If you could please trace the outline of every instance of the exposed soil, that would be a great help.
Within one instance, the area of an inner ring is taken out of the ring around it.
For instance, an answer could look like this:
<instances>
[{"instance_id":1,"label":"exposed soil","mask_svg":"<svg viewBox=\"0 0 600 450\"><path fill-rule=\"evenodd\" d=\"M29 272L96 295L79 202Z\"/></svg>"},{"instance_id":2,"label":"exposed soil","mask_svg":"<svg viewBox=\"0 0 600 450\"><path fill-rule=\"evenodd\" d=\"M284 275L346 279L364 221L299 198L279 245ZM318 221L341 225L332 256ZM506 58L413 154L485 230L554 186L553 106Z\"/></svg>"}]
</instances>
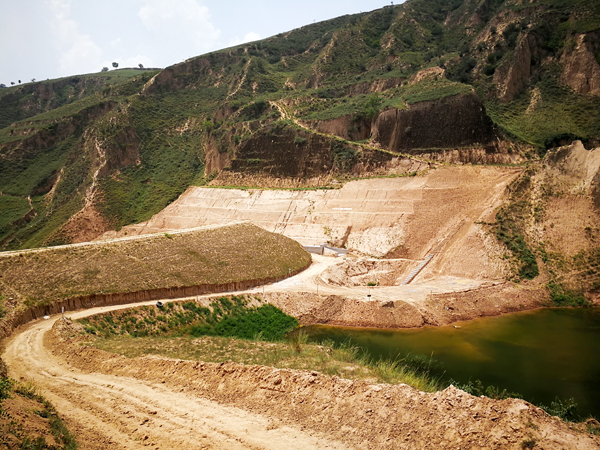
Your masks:
<instances>
[{"instance_id":1,"label":"exposed soil","mask_svg":"<svg viewBox=\"0 0 600 450\"><path fill-rule=\"evenodd\" d=\"M308 372L227 363L219 364L187 362L149 356L129 359L80 345L79 340L49 334L44 348L44 332L50 329L51 321L41 321L26 328L11 339L4 354L14 377L32 377L85 443L84 448L288 448L532 448L599 448L600 440L577 427L547 416L543 411L521 400L496 401L485 398L476 398L454 388L428 395L406 386L372 385L365 381L351 381ZM548 304L547 277L541 274L534 282L513 283L504 281L510 272L510 259L487 228L503 198L506 186L521 169L481 167L445 167L414 178L359 180L334 191L252 191L191 188L179 200L146 223L122 229L121 234L134 234L248 220L307 244L331 243L350 247L349 256L337 258L313 255L313 263L307 270L283 281L248 291L299 319L301 323L388 328L402 328L444 324L538 307ZM593 246L596 213L587 195L579 197L566 178L553 177L569 194L549 199L540 233L553 240L552 248L570 256ZM597 155L578 150L558 169L564 177L590 165L584 162ZM429 254L433 258L409 285L399 284ZM121 307L113 306L70 314L77 317ZM565 221L564 209L571 210L577 219ZM210 303L210 296L194 298L201 303ZM371 253L393 259L372 259ZM593 173L580 177L590 181Z\"/></svg>"},{"instance_id":2,"label":"exposed soil","mask_svg":"<svg viewBox=\"0 0 600 450\"><path fill-rule=\"evenodd\" d=\"M579 430L577 426L560 421L525 401L513 399L502 401L474 397L452 387L434 394L419 392L405 385L377 385L325 376L316 372L286 370L230 363L214 364L174 360L152 356L130 359L81 345L76 330L68 330L68 323L59 320L54 332L44 334L52 327L53 319L32 324L12 339L5 354L15 376L29 374L64 414L69 424L77 429L82 448L171 448L512 448L519 449L528 442L545 449L579 448L584 449L599 448L600 440ZM99 312L90 310L73 315L78 317Z\"/></svg>"},{"instance_id":3,"label":"exposed soil","mask_svg":"<svg viewBox=\"0 0 600 450\"><path fill-rule=\"evenodd\" d=\"M243 224L238 223L229 226L198 229L183 233L163 234L82 245L76 245L0 253L0 293L23 302L48 304L66 298L91 294L140 292L149 290L224 283L273 277L285 276L310 264L310 257L297 242L247 223Z\"/></svg>"},{"instance_id":4,"label":"exposed soil","mask_svg":"<svg viewBox=\"0 0 600 450\"><path fill-rule=\"evenodd\" d=\"M496 207L500 206L506 186L523 169L500 167L453 166L439 168L415 177L367 179L349 182L337 190L291 191L190 188L176 201L145 223L123 227L118 236L182 229L205 225L223 224L238 220L248 220L266 229L296 239L304 245L317 245L328 242L338 246L343 245L364 255L393 258L422 259L427 253L441 245L453 245L458 251L462 251L464 239L469 241L470 250L477 249L472 258L464 263L445 264L450 272L445 275L461 276L480 275L501 279L505 276L504 268L495 262L501 251L487 246L477 231L481 227L475 222L490 220ZM473 271L473 261L477 261L478 270ZM114 232L104 237L115 237Z\"/></svg>"},{"instance_id":5,"label":"exposed soil","mask_svg":"<svg viewBox=\"0 0 600 450\"><path fill-rule=\"evenodd\" d=\"M461 321L542 307L549 304L547 289L537 283L503 283L459 290L449 282L442 286L439 282L434 284L422 284L391 288L360 288L344 291L344 295L336 294L326 295L328 289L323 285L318 290L326 294L317 294L314 290L302 292L278 292L275 287L269 289L263 294L258 290L261 298L278 307L288 314L295 316L304 325L323 324L358 327L395 328L413 328L428 325L444 325ZM274 286L290 283L285 281ZM352 291L354 295L348 295Z\"/></svg>"},{"instance_id":6,"label":"exposed soil","mask_svg":"<svg viewBox=\"0 0 600 450\"><path fill-rule=\"evenodd\" d=\"M380 286L390 286L399 285L408 274L412 270L418 265L418 261L405 259L387 259L383 260L375 259L363 259L359 260L347 260L340 264L333 267L321 276L328 284L344 286L366 286L370 284Z\"/></svg>"},{"instance_id":7,"label":"exposed soil","mask_svg":"<svg viewBox=\"0 0 600 450\"><path fill-rule=\"evenodd\" d=\"M46 443L50 446L58 444L50 431L49 419L40 415L39 412L45 408L40 402L13 393L10 398L2 402L2 409L6 414L0 417L0 445L3 448L19 448L25 437L33 441L40 437L44 438Z\"/></svg>"}]
</instances>

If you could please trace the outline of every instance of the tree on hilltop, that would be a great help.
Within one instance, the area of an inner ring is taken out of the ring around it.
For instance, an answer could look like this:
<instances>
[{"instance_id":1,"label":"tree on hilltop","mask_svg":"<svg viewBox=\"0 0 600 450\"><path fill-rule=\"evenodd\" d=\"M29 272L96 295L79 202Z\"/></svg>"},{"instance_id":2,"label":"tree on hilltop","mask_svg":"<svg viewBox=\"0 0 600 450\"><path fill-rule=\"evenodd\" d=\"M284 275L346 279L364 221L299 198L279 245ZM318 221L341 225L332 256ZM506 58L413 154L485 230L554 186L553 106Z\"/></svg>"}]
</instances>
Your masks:
<instances>
[{"instance_id":1,"label":"tree on hilltop","mask_svg":"<svg viewBox=\"0 0 600 450\"><path fill-rule=\"evenodd\" d=\"M113 68L117 68L118 67L118 63L117 62L113 62L112 65Z\"/></svg>"}]
</instances>

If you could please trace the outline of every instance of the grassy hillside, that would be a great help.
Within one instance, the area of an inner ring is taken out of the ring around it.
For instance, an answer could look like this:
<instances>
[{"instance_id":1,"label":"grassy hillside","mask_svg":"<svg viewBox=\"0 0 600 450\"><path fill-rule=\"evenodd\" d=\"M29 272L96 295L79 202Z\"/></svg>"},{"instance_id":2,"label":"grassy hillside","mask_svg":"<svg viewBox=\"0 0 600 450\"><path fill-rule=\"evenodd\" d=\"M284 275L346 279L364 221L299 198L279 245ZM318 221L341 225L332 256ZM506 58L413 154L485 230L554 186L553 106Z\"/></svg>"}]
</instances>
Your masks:
<instances>
[{"instance_id":1,"label":"grassy hillside","mask_svg":"<svg viewBox=\"0 0 600 450\"><path fill-rule=\"evenodd\" d=\"M12 124L26 119L78 101L95 94L106 94L114 86L125 82L142 74L149 75L154 75L158 71L154 69L147 70L135 69L120 69L107 72L79 75L58 79L27 83L0 89L0 129L7 127Z\"/></svg>"},{"instance_id":2,"label":"grassy hillside","mask_svg":"<svg viewBox=\"0 0 600 450\"><path fill-rule=\"evenodd\" d=\"M191 184L202 185L232 167L270 177L286 177L274 166L264 167L254 154L277 136L280 155L299 154L292 164L310 160L330 175L361 176L360 166L382 163L387 157L376 152L390 150L375 137L387 133L377 119L387 110L420 111L432 110L434 114L460 115L460 109L436 108L436 102L476 92L482 101L481 116L489 114L496 128L477 134L495 137L484 143L461 135L447 141L447 148L484 147L489 154L498 151L497 141L509 141L503 148L517 149L529 146L531 157L560 142L580 138L592 145L600 141L599 95L576 91L569 70L577 57L592 67L600 57L600 0L585 1L543 0L525 4L516 0L409 0L403 4L310 25L257 42L245 44L194 58L161 71L121 70L29 84L0 90L0 203L13 206L0 209L0 249L24 248L90 239L104 231L147 219L170 203ZM388 142L418 142L427 138L427 130L404 124ZM339 165L335 151L342 147L358 157ZM451 117L439 117L438 125L446 128ZM287 171L301 177L305 169ZM444 151L436 144L430 152ZM24 206L31 201L33 211Z\"/></svg>"}]
</instances>

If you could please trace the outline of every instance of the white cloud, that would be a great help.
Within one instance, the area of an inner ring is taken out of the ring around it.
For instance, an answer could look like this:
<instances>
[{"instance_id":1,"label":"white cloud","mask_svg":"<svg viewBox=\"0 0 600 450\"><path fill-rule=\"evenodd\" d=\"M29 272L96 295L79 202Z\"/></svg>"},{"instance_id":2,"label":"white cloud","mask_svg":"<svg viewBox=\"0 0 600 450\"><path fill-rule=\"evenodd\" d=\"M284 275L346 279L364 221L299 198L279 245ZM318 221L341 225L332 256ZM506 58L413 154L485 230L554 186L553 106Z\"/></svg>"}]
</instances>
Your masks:
<instances>
[{"instance_id":1,"label":"white cloud","mask_svg":"<svg viewBox=\"0 0 600 450\"><path fill-rule=\"evenodd\" d=\"M244 43L256 41L261 39L261 36L257 33L253 32L249 32L242 38L241 39L237 37L237 36L230 40L227 47L231 47L239 45Z\"/></svg>"},{"instance_id":2,"label":"white cloud","mask_svg":"<svg viewBox=\"0 0 600 450\"><path fill-rule=\"evenodd\" d=\"M161 38L163 46L167 46L179 57L194 56L198 53L211 49L220 36L220 31L212 24L209 9L194 0L147 0L140 10L138 15L147 29ZM182 55L191 51L197 51L189 55Z\"/></svg>"},{"instance_id":3,"label":"white cloud","mask_svg":"<svg viewBox=\"0 0 600 450\"><path fill-rule=\"evenodd\" d=\"M122 41L120 37L113 40L109 43L111 47L116 47L120 45Z\"/></svg>"},{"instance_id":4,"label":"white cloud","mask_svg":"<svg viewBox=\"0 0 600 450\"><path fill-rule=\"evenodd\" d=\"M59 64L61 72L73 74L100 70L100 63L102 56L102 49L94 43L90 36L79 32L77 22L70 18L70 0L50 0L49 5L51 13L49 18L54 39L54 43L58 50L59 54Z\"/></svg>"}]
</instances>

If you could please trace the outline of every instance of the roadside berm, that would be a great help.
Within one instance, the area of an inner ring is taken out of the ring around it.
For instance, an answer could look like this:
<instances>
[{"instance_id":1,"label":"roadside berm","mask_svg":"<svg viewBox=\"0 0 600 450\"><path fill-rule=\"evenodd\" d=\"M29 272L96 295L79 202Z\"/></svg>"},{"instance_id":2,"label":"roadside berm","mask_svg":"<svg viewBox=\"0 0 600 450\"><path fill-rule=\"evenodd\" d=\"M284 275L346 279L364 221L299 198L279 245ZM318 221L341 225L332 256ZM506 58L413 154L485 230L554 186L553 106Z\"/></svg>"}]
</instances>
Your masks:
<instances>
[{"instance_id":1,"label":"roadside berm","mask_svg":"<svg viewBox=\"0 0 600 450\"><path fill-rule=\"evenodd\" d=\"M138 380L145 389L159 390L171 397L171 403L176 404L180 398L202 398L269 418L268 434L283 429L298 429L315 437L327 438L327 446L335 448L371 448L375 449L410 448L499 448L520 449L527 445L548 449L576 448L581 449L598 448L599 439L581 431L582 425L569 424L548 415L542 410L520 399L494 400L484 397L474 397L451 386L443 391L431 394L418 391L406 385L387 385L347 380L312 372L243 365L229 362L219 364L176 360L153 356L130 359L86 346L80 346L77 326L58 320L46 343L63 365L67 360L72 376L99 378L108 375L123 380ZM142 422L146 441L174 449L183 448L162 431L161 421L170 420L168 408L160 404L154 411L136 411L134 424L123 418L132 412L117 414L119 396L132 395L130 391L122 392L117 384L110 390L112 399L81 399L90 410L113 409L121 432L137 433ZM196 418L196 424L189 432L198 434L199 441L212 448L210 440L202 439L206 434L201 418ZM183 428L194 422L193 417L181 418ZM302 443L295 441L293 447Z\"/></svg>"}]
</instances>

